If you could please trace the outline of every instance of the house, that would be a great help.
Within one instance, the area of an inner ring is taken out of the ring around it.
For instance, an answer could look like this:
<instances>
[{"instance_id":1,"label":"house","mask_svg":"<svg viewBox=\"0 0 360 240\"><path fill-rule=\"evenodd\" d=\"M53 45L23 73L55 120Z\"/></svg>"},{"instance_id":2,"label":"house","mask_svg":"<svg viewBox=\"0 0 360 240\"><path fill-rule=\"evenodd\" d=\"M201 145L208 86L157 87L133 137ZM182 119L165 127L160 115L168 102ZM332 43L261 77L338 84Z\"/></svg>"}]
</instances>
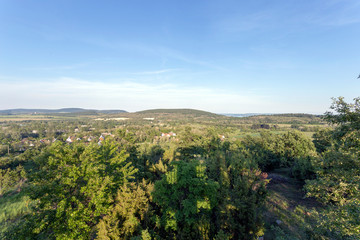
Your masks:
<instances>
[{"instance_id":1,"label":"house","mask_svg":"<svg viewBox=\"0 0 360 240\"><path fill-rule=\"evenodd\" d=\"M28 138L23 138L21 141L22 144L24 144L28 145L30 141L29 140Z\"/></svg>"},{"instance_id":2,"label":"house","mask_svg":"<svg viewBox=\"0 0 360 240\"><path fill-rule=\"evenodd\" d=\"M88 142L90 142L95 138L93 136L89 136L87 139Z\"/></svg>"},{"instance_id":3,"label":"house","mask_svg":"<svg viewBox=\"0 0 360 240\"><path fill-rule=\"evenodd\" d=\"M73 136L69 136L65 141L68 143L70 143L74 142L76 138Z\"/></svg>"},{"instance_id":4,"label":"house","mask_svg":"<svg viewBox=\"0 0 360 240\"><path fill-rule=\"evenodd\" d=\"M42 139L41 138L40 143L45 144L50 144L50 140L46 139Z\"/></svg>"},{"instance_id":5,"label":"house","mask_svg":"<svg viewBox=\"0 0 360 240\"><path fill-rule=\"evenodd\" d=\"M106 139L105 138L101 133L101 136L99 138L99 142L100 142Z\"/></svg>"},{"instance_id":6,"label":"house","mask_svg":"<svg viewBox=\"0 0 360 240\"><path fill-rule=\"evenodd\" d=\"M109 136L113 137L116 135L106 132L101 134L103 136Z\"/></svg>"},{"instance_id":7,"label":"house","mask_svg":"<svg viewBox=\"0 0 360 240\"><path fill-rule=\"evenodd\" d=\"M21 140L21 145L26 146L26 145L31 147L36 146L34 144L34 140L30 140L29 138L25 138Z\"/></svg>"},{"instance_id":8,"label":"house","mask_svg":"<svg viewBox=\"0 0 360 240\"><path fill-rule=\"evenodd\" d=\"M176 135L176 133L170 132L168 133L161 133L161 136L164 137L175 137Z\"/></svg>"},{"instance_id":9,"label":"house","mask_svg":"<svg viewBox=\"0 0 360 240\"><path fill-rule=\"evenodd\" d=\"M101 142L105 140L105 136L115 137L114 136L116 135L109 133L102 133L100 137L99 138L98 145L101 145Z\"/></svg>"}]
</instances>

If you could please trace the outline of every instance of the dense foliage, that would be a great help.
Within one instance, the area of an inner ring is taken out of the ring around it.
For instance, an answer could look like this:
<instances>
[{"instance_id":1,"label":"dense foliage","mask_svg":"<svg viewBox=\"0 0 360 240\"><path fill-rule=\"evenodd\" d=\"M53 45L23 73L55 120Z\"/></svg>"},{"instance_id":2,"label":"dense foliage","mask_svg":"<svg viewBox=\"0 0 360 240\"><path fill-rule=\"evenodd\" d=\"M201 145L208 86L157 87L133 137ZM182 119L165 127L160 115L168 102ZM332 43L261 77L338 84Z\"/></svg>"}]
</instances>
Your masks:
<instances>
[{"instance_id":1,"label":"dense foliage","mask_svg":"<svg viewBox=\"0 0 360 240\"><path fill-rule=\"evenodd\" d=\"M308 180L305 186L308 196L316 197L318 200L327 205L327 208L319 213L319 225L323 227L324 234L330 238L343 239L356 239L360 238L360 192L360 127L360 98L356 98L353 104L346 103L342 97L335 99L331 108L335 112L327 112L325 118L329 123L335 125L335 129L326 131L318 135L318 140L320 148L321 156L315 163L316 173L316 178L312 180Z\"/></svg>"},{"instance_id":2,"label":"dense foliage","mask_svg":"<svg viewBox=\"0 0 360 240\"><path fill-rule=\"evenodd\" d=\"M341 98L334 99L333 112L326 113L324 118L330 125L322 126L318 117L303 115L260 116L234 121L225 117L202 115L201 120L188 118L186 110L175 116L170 113L150 111L136 114L141 117L134 120L101 121L84 118L80 120L1 122L0 140L2 145L0 153L0 239L212 239L257 239L270 231L276 239L359 239L360 191L360 98L350 105ZM314 198L324 205L313 209L307 209L303 206L290 207L293 221L300 221L301 237L288 237L280 220L273 219L269 226L269 203L276 204L281 196L269 195L277 182L286 183L280 172L285 172L300 190L303 186L308 197ZM303 133L315 131L312 139ZM157 114L161 120L154 120L150 114Z\"/></svg>"}]
</instances>

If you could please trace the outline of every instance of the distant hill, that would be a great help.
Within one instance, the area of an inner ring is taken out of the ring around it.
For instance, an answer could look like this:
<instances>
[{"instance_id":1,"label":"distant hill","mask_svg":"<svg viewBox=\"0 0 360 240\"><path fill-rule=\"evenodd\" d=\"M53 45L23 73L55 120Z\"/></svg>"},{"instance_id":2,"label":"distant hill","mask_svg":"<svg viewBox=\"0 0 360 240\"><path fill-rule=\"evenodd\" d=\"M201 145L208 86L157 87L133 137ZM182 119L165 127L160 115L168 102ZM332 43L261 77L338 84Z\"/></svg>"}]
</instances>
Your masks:
<instances>
[{"instance_id":1,"label":"distant hill","mask_svg":"<svg viewBox=\"0 0 360 240\"><path fill-rule=\"evenodd\" d=\"M219 115L222 115L232 117L248 117L252 116L265 115L272 115L274 114L266 113L251 113L237 114L226 113L222 114Z\"/></svg>"},{"instance_id":2,"label":"distant hill","mask_svg":"<svg viewBox=\"0 0 360 240\"><path fill-rule=\"evenodd\" d=\"M248 116L233 116L237 114L229 115L235 117L233 120L239 122L251 124L254 123L273 123L282 124L280 123L289 124L321 124L325 123L323 119L322 120L322 115L305 114L301 113L289 113L285 114L255 114Z\"/></svg>"},{"instance_id":3,"label":"distant hill","mask_svg":"<svg viewBox=\"0 0 360 240\"><path fill-rule=\"evenodd\" d=\"M136 112L136 114L174 114L189 115L200 116L215 117L219 117L220 115L205 111L192 109L150 109L152 110L147 110Z\"/></svg>"},{"instance_id":4,"label":"distant hill","mask_svg":"<svg viewBox=\"0 0 360 240\"><path fill-rule=\"evenodd\" d=\"M122 110L95 110L91 109L75 108L62 108L60 109L14 109L0 110L0 115L9 115L30 114L46 114L67 113L88 113L86 112L111 114L120 113L125 113L128 111Z\"/></svg>"},{"instance_id":5,"label":"distant hill","mask_svg":"<svg viewBox=\"0 0 360 240\"><path fill-rule=\"evenodd\" d=\"M148 116L152 114L155 115L168 115L166 116L173 115L173 116L180 115L186 117L186 116L197 117L201 117L216 118L223 117L223 116L213 113L200 110L190 109L150 109L152 110L147 110L136 112L135 113L135 114L146 115Z\"/></svg>"},{"instance_id":6,"label":"distant hill","mask_svg":"<svg viewBox=\"0 0 360 240\"><path fill-rule=\"evenodd\" d=\"M313 118L317 117L321 117L323 115L318 115L302 113L251 113L237 114L225 113L223 114L219 114L221 115L233 117L244 117L261 116L275 116L282 117L300 117L298 118L305 117Z\"/></svg>"}]
</instances>

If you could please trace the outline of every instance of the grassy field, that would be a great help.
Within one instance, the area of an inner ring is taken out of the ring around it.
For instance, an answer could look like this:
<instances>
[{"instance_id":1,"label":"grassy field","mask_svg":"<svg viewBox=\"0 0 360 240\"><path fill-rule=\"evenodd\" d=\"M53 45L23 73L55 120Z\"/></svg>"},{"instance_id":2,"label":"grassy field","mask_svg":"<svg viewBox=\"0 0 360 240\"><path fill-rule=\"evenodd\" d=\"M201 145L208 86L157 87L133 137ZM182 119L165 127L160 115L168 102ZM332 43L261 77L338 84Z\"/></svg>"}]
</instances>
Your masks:
<instances>
[{"instance_id":1,"label":"grassy field","mask_svg":"<svg viewBox=\"0 0 360 240\"><path fill-rule=\"evenodd\" d=\"M30 212L31 210L32 201L29 198L24 191L19 192L15 191L11 192L9 192L5 195L1 197L0 198L0 238L2 238L2 235L9 226L11 222L15 222L16 221L22 216L25 214Z\"/></svg>"}]
</instances>

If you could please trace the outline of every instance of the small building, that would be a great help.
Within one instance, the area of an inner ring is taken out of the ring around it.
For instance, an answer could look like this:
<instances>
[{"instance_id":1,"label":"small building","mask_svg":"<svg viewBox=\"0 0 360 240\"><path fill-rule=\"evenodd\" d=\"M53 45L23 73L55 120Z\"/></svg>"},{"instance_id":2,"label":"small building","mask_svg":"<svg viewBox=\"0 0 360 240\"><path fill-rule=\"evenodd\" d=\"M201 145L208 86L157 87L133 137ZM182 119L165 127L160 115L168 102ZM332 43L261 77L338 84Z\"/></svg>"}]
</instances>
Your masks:
<instances>
[{"instance_id":1,"label":"small building","mask_svg":"<svg viewBox=\"0 0 360 240\"><path fill-rule=\"evenodd\" d=\"M42 139L41 138L40 143L45 144L50 144L51 141L47 139Z\"/></svg>"},{"instance_id":2,"label":"small building","mask_svg":"<svg viewBox=\"0 0 360 240\"><path fill-rule=\"evenodd\" d=\"M105 140L105 135L104 137L101 133L101 137L100 135L98 143L99 142L100 143Z\"/></svg>"},{"instance_id":3,"label":"small building","mask_svg":"<svg viewBox=\"0 0 360 240\"><path fill-rule=\"evenodd\" d=\"M67 143L71 143L75 141L76 138L73 136L69 136L66 140Z\"/></svg>"},{"instance_id":4,"label":"small building","mask_svg":"<svg viewBox=\"0 0 360 240\"><path fill-rule=\"evenodd\" d=\"M168 133L161 133L161 136L164 137L175 137L176 135L176 133L170 132Z\"/></svg>"},{"instance_id":5,"label":"small building","mask_svg":"<svg viewBox=\"0 0 360 240\"><path fill-rule=\"evenodd\" d=\"M115 137L115 135L111 133L107 132L103 133L100 134L105 137L106 136Z\"/></svg>"}]
</instances>

